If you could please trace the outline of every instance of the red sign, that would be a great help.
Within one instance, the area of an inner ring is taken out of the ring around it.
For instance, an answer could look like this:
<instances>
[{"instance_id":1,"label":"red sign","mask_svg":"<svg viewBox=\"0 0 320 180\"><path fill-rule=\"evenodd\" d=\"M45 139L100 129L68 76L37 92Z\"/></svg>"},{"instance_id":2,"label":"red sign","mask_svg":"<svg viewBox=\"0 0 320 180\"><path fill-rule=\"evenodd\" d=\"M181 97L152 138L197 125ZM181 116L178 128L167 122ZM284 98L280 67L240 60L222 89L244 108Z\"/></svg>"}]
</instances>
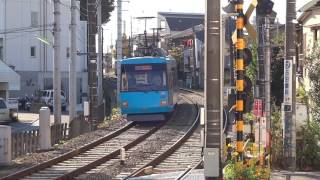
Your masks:
<instances>
[{"instance_id":1,"label":"red sign","mask_svg":"<svg viewBox=\"0 0 320 180\"><path fill-rule=\"evenodd\" d=\"M185 46L189 46L189 47L193 46L193 39L187 39L189 40L184 40L183 43Z\"/></svg>"},{"instance_id":2,"label":"red sign","mask_svg":"<svg viewBox=\"0 0 320 180\"><path fill-rule=\"evenodd\" d=\"M256 117L262 117L262 112L263 114L262 107L262 100L260 99L254 99L254 111L253 112Z\"/></svg>"}]
</instances>

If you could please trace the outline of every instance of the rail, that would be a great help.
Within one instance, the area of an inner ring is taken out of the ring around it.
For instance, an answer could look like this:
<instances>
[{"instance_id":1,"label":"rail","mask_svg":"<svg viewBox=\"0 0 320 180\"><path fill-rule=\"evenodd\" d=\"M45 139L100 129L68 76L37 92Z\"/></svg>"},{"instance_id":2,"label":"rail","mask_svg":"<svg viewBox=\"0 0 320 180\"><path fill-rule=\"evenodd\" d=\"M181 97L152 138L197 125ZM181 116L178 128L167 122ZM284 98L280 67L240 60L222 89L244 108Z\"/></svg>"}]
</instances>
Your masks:
<instances>
[{"instance_id":1,"label":"rail","mask_svg":"<svg viewBox=\"0 0 320 180\"><path fill-rule=\"evenodd\" d=\"M200 168L203 162L203 160L200 160L195 166L191 167L188 168L179 175L175 180L182 180L189 176L192 171L192 170Z\"/></svg>"},{"instance_id":2,"label":"rail","mask_svg":"<svg viewBox=\"0 0 320 180\"><path fill-rule=\"evenodd\" d=\"M183 137L182 137L173 145L167 150L156 157L148 163L143 166L132 173L128 176L123 179L128 179L128 178L141 176L143 175L146 168L153 167L160 163L164 160L169 156L174 153L177 149L183 145L186 140L190 137L197 128L199 124L200 118L199 106L196 104L195 104L197 111L197 115L193 124L191 127Z\"/></svg>"},{"instance_id":3,"label":"rail","mask_svg":"<svg viewBox=\"0 0 320 180\"><path fill-rule=\"evenodd\" d=\"M89 150L98 145L115 137L124 132L135 125L134 124L133 122L128 124L122 128L103 137L91 143L81 147L81 148L73 150L69 152L58 157L52 159L40 164L31 167L26 169L7 176L2 178L0 178L0 180L5 180L20 179L27 176L52 166L56 164L64 161L80 154Z\"/></svg>"}]
</instances>

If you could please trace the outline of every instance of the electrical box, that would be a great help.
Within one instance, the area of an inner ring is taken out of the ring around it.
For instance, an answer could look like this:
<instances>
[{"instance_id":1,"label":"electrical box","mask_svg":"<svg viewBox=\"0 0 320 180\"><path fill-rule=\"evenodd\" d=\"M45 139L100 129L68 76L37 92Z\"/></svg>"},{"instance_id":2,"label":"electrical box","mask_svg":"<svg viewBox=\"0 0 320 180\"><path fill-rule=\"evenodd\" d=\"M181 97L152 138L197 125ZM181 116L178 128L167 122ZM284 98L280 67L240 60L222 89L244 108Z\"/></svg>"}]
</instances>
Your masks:
<instances>
[{"instance_id":1,"label":"electrical box","mask_svg":"<svg viewBox=\"0 0 320 180\"><path fill-rule=\"evenodd\" d=\"M204 151L204 173L205 177L219 177L220 175L220 161L219 156L220 156L219 152L219 148L205 148Z\"/></svg>"},{"instance_id":2,"label":"electrical box","mask_svg":"<svg viewBox=\"0 0 320 180\"><path fill-rule=\"evenodd\" d=\"M0 165L10 165L11 163L11 128L10 126L4 126L0 125Z\"/></svg>"},{"instance_id":3,"label":"electrical box","mask_svg":"<svg viewBox=\"0 0 320 180\"><path fill-rule=\"evenodd\" d=\"M90 113L89 110L89 103L90 102L86 101L84 103L84 115L85 117L90 115L88 114Z\"/></svg>"}]
</instances>

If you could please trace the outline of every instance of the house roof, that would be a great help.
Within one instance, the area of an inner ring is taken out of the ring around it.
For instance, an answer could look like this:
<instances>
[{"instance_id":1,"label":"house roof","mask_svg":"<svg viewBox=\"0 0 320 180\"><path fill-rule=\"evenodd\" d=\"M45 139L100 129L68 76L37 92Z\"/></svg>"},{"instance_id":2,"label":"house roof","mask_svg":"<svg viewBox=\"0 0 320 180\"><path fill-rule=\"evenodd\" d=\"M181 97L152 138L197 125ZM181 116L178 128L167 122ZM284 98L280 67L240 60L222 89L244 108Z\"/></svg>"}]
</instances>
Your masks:
<instances>
[{"instance_id":1,"label":"house roof","mask_svg":"<svg viewBox=\"0 0 320 180\"><path fill-rule=\"evenodd\" d=\"M0 59L0 83L8 83L8 90L20 90L20 75L16 72L13 70L2 61Z\"/></svg>"},{"instance_id":2,"label":"house roof","mask_svg":"<svg viewBox=\"0 0 320 180\"><path fill-rule=\"evenodd\" d=\"M313 10L317 8L320 8L320 0L314 0L310 1L310 2L306 4L297 11L301 12L303 13L299 16L298 21L301 22L302 22L311 15Z\"/></svg>"},{"instance_id":3,"label":"house roof","mask_svg":"<svg viewBox=\"0 0 320 180\"><path fill-rule=\"evenodd\" d=\"M319 6L320 6L320 0L313 0L309 2L303 6L297 11L302 12L304 12L312 10L312 8Z\"/></svg>"},{"instance_id":4,"label":"house roof","mask_svg":"<svg viewBox=\"0 0 320 180\"><path fill-rule=\"evenodd\" d=\"M204 23L204 14L194 13L182 13L164 12L159 12L158 14L166 19L168 25L170 30L173 31L183 31L190 28Z\"/></svg>"},{"instance_id":5,"label":"house roof","mask_svg":"<svg viewBox=\"0 0 320 180\"><path fill-rule=\"evenodd\" d=\"M198 18L202 19L204 18L204 14L200 13L191 13L175 12L158 12L159 15L166 17L175 17L179 18L178 17L186 18L190 17L188 18Z\"/></svg>"}]
</instances>

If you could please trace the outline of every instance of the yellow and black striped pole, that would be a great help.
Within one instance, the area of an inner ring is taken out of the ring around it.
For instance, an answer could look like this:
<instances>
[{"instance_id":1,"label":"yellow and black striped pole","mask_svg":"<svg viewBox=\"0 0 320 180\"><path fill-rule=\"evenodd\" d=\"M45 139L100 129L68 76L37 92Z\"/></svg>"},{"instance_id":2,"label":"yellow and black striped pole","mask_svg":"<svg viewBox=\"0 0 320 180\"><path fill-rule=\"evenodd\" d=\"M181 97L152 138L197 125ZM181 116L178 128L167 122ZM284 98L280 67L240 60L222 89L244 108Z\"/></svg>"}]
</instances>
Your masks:
<instances>
[{"instance_id":1,"label":"yellow and black striped pole","mask_svg":"<svg viewBox=\"0 0 320 180\"><path fill-rule=\"evenodd\" d=\"M243 133L244 125L243 121L244 101L244 76L245 70L244 55L244 51L245 45L243 32L244 24L245 26L244 21L245 17L243 11L243 0L237 0L236 6L237 18L236 23L237 33L236 54L236 73L237 77L236 82L237 93L236 102L236 120L237 140L237 144L236 149L239 155L238 159L239 161L243 161L243 144L244 146L243 137Z\"/></svg>"}]
</instances>

